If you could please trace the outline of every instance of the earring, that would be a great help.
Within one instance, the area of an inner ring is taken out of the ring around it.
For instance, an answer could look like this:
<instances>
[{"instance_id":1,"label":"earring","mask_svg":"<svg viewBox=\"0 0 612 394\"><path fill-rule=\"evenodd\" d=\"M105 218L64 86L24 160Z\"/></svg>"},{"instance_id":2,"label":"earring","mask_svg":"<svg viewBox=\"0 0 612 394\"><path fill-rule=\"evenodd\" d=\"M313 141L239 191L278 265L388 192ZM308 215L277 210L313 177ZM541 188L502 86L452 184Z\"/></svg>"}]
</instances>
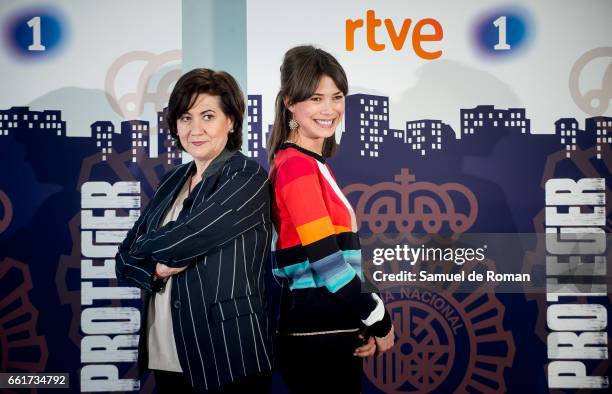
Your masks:
<instances>
[{"instance_id":1,"label":"earring","mask_svg":"<svg viewBox=\"0 0 612 394\"><path fill-rule=\"evenodd\" d=\"M230 129L229 129L228 133L233 133L234 131L234 129L232 128Z\"/></svg>"},{"instance_id":2,"label":"earring","mask_svg":"<svg viewBox=\"0 0 612 394\"><path fill-rule=\"evenodd\" d=\"M293 118L288 122L289 129L292 131L296 130L299 126L298 122Z\"/></svg>"}]
</instances>

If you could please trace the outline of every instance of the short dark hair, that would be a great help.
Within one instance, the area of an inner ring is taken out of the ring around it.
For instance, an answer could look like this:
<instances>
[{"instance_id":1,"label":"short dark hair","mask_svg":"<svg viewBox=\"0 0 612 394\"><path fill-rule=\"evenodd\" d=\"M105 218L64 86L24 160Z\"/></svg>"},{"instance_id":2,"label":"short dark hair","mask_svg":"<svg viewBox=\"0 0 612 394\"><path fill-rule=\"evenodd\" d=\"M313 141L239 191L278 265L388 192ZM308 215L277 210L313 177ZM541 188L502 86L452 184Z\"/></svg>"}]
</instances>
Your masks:
<instances>
[{"instance_id":1,"label":"short dark hair","mask_svg":"<svg viewBox=\"0 0 612 394\"><path fill-rule=\"evenodd\" d=\"M280 69L281 73L281 86L276 98L274 123L268 141L268 158L271 163L274 156L289 136L290 132L288 123L291 118L291 114L285 102L289 105L304 101L313 95L322 77L327 76L331 78L339 90L346 96L348 92L348 83L345 71L336 58L329 53L321 49L307 45L292 48L286 52ZM325 139L322 152L323 158L332 156L336 148L335 134Z\"/></svg>"},{"instance_id":2,"label":"short dark hair","mask_svg":"<svg viewBox=\"0 0 612 394\"><path fill-rule=\"evenodd\" d=\"M177 82L170 96L167 114L167 123L171 135L176 141L178 147L184 151L177 133L177 120L193 106L199 94L206 94L219 97L221 111L233 121L233 132L228 135L228 140L225 148L231 151L238 150L242 147L242 127L245 109L245 102L243 94L235 79L228 73L224 71L216 71L204 68L196 68L183 75Z\"/></svg>"}]
</instances>

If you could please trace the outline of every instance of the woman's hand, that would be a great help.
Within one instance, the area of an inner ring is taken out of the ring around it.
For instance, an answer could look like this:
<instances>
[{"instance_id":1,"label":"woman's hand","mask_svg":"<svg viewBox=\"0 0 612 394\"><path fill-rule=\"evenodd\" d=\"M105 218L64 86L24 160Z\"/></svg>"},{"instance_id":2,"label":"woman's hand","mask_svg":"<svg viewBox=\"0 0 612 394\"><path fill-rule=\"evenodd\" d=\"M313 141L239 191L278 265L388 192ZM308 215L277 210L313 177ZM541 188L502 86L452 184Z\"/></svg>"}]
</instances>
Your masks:
<instances>
[{"instance_id":1,"label":"woman's hand","mask_svg":"<svg viewBox=\"0 0 612 394\"><path fill-rule=\"evenodd\" d=\"M389 332L386 336L381 338L379 337L374 337L376 344L376 355L378 356L393 347L395 338L394 328L392 324Z\"/></svg>"},{"instance_id":2,"label":"woman's hand","mask_svg":"<svg viewBox=\"0 0 612 394\"><path fill-rule=\"evenodd\" d=\"M155 269L155 275L156 279L165 279L171 276L179 273L183 271L187 268L187 266L176 268L169 267L166 265L162 263L157 263Z\"/></svg>"},{"instance_id":3,"label":"woman's hand","mask_svg":"<svg viewBox=\"0 0 612 394\"><path fill-rule=\"evenodd\" d=\"M356 349L353 354L355 356L363 358L371 356L375 353L376 349L376 345L375 341L373 337L369 337L367 341L361 346ZM363 341L364 337L361 333L358 337Z\"/></svg>"}]
</instances>

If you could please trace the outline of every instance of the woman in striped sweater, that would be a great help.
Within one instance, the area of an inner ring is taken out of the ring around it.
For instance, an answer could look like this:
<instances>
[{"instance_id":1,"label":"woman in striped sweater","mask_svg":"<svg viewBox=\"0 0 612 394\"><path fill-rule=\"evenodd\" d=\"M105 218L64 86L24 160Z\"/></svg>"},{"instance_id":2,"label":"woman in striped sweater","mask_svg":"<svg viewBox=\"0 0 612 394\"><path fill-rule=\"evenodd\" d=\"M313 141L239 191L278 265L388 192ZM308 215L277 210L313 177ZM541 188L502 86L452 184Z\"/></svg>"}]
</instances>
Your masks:
<instances>
[{"instance_id":1,"label":"woman in striped sweater","mask_svg":"<svg viewBox=\"0 0 612 394\"><path fill-rule=\"evenodd\" d=\"M268 145L271 164L270 178L273 185L273 221L277 235L274 274L283 284L279 328L279 361L282 374L292 392L360 392L363 373L362 358L388 350L394 344L394 330L389 316L378 294L362 293L361 253L354 211L338 186L326 162L336 148L335 131L343 116L348 85L344 70L335 58L325 51L309 46L300 46L287 51L281 69L281 87L276 99L276 114Z\"/></svg>"}]
</instances>

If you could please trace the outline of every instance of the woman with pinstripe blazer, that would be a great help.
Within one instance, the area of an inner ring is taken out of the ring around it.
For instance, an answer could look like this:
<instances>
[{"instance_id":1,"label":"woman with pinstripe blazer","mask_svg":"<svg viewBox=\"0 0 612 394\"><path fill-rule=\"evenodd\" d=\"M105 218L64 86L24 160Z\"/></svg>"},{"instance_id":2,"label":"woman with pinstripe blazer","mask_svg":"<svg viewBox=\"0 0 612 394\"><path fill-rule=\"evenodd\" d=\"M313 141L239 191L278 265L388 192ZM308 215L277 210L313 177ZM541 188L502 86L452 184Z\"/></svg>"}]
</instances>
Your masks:
<instances>
[{"instance_id":1,"label":"woman with pinstripe blazer","mask_svg":"<svg viewBox=\"0 0 612 394\"><path fill-rule=\"evenodd\" d=\"M179 147L191 155L194 161L171 169L163 177L153 197L120 246L116 259L117 276L147 290L139 348L139 364L142 370L147 368L153 370L158 392L252 393L269 391L272 357L265 305L264 278L271 239L270 196L266 170L239 152L242 142L242 126L245 107L242 93L231 74L204 69L194 69L180 78L171 94L168 110L168 126Z\"/></svg>"}]
</instances>

